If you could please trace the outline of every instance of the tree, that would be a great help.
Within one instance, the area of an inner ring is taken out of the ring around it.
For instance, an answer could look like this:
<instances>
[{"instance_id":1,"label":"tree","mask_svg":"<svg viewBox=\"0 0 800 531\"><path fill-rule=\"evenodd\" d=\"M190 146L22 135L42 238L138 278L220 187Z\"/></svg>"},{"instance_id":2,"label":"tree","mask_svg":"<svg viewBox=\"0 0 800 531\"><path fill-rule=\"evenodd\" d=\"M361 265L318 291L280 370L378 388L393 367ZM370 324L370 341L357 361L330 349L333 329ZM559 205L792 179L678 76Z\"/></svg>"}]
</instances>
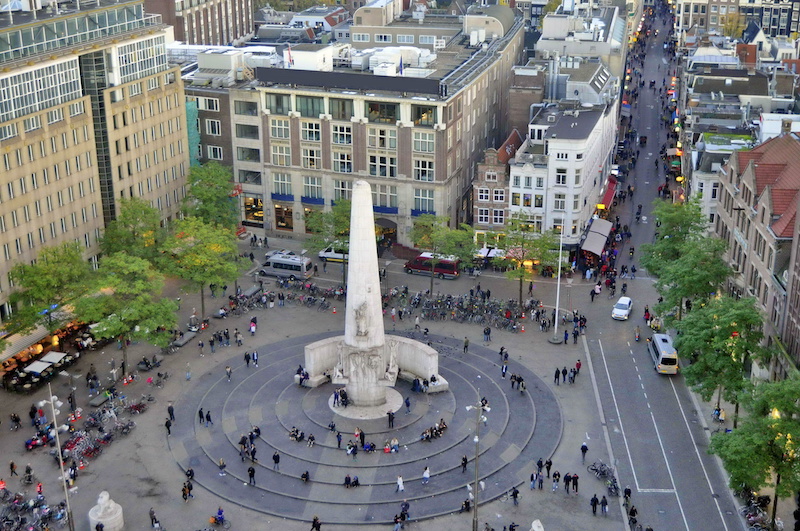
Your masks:
<instances>
[{"instance_id":1,"label":"tree","mask_svg":"<svg viewBox=\"0 0 800 531\"><path fill-rule=\"evenodd\" d=\"M748 371L752 359L761 360L769 358L770 353L761 346L763 318L756 306L756 300L752 298L735 299L726 295L695 306L690 319L681 320L675 324L678 333L674 342L675 348L693 361L682 370L687 382L707 402L717 393L717 408L721 399L736 404L733 426L737 426L739 398L750 386Z\"/></svg>"},{"instance_id":2,"label":"tree","mask_svg":"<svg viewBox=\"0 0 800 531\"><path fill-rule=\"evenodd\" d=\"M329 211L313 210L306 215L306 228L312 235L306 240L306 244L312 252L316 253L324 249L334 242L338 242L344 250L349 248L349 240L351 201L347 200L338 200ZM346 285L346 261L342 261L342 285Z\"/></svg>"},{"instance_id":3,"label":"tree","mask_svg":"<svg viewBox=\"0 0 800 531\"><path fill-rule=\"evenodd\" d=\"M794 496L800 489L800 447L800 380L792 378L786 380L760 383L751 395L744 395L744 404L749 414L743 420L740 427L729 433L719 433L712 436L709 451L720 456L729 475L729 485L735 489L744 484L751 488L774 487L775 498L772 509L772 521L774 525L779 498Z\"/></svg>"},{"instance_id":4,"label":"tree","mask_svg":"<svg viewBox=\"0 0 800 531\"><path fill-rule=\"evenodd\" d=\"M474 259L476 248L474 241L474 230L468 225L464 224L458 229L451 229L448 225L448 218L435 216L431 214L423 214L415 219L411 233L411 239L417 247L432 253L430 291L433 292L434 272L436 265L443 259L449 256L454 256L470 264Z\"/></svg>"},{"instance_id":5,"label":"tree","mask_svg":"<svg viewBox=\"0 0 800 531\"><path fill-rule=\"evenodd\" d=\"M116 339L120 342L123 353L123 375L129 371L127 356L128 342L143 340L165 348L171 340L171 332L176 326L177 302L160 296L163 285L163 277L147 260L122 253L116 253L102 258L99 270L93 279L91 295L79 298L75 304L75 317L82 321L97 324L92 333L104 339Z\"/></svg>"},{"instance_id":6,"label":"tree","mask_svg":"<svg viewBox=\"0 0 800 531\"><path fill-rule=\"evenodd\" d=\"M663 264L660 268L660 274L654 286L664 299L655 309L660 313L666 313L678 307L676 318L680 321L684 300L689 299L696 305L701 304L711 297L732 273L731 267L721 258L728 244L719 238L705 237L689 239L683 243L680 258ZM671 317L667 320L672 321Z\"/></svg>"},{"instance_id":7,"label":"tree","mask_svg":"<svg viewBox=\"0 0 800 531\"><path fill-rule=\"evenodd\" d=\"M658 233L655 243L642 245L642 253L641 264L653 275L660 276L667 264L677 260L682 256L687 241L694 239L703 239L707 228L707 222L703 215L698 199L693 199L684 203L671 203L656 199L653 203L653 217L659 225L657 229Z\"/></svg>"},{"instance_id":8,"label":"tree","mask_svg":"<svg viewBox=\"0 0 800 531\"><path fill-rule=\"evenodd\" d=\"M165 229L161 227L161 219L160 212L140 197L120 200L120 213L118 217L107 225L100 243L103 254L110 255L119 252L124 252L130 255L142 258L155 263L159 254L159 248L166 235Z\"/></svg>"},{"instance_id":9,"label":"tree","mask_svg":"<svg viewBox=\"0 0 800 531\"><path fill-rule=\"evenodd\" d=\"M197 217L210 224L216 224L231 230L235 230L240 220L238 200L233 194L232 182L233 178L231 169L212 161L203 165L192 167L189 173L189 188L184 203L184 213L188 216Z\"/></svg>"},{"instance_id":10,"label":"tree","mask_svg":"<svg viewBox=\"0 0 800 531\"><path fill-rule=\"evenodd\" d=\"M165 242L162 249L163 269L189 282L192 288L199 290L201 297L201 314L205 317L205 308L204 287L211 284L224 285L236 279L240 269L239 265L235 233L231 230L217 225L207 223L196 216L177 221L174 232Z\"/></svg>"},{"instance_id":11,"label":"tree","mask_svg":"<svg viewBox=\"0 0 800 531\"><path fill-rule=\"evenodd\" d=\"M746 23L746 19L743 15L734 12L721 17L723 20L723 35L735 39L740 39L744 31Z\"/></svg>"},{"instance_id":12,"label":"tree","mask_svg":"<svg viewBox=\"0 0 800 531\"><path fill-rule=\"evenodd\" d=\"M15 306L15 310L6 326L10 330L22 333L29 332L38 325L44 326L52 333L72 318L67 307L86 293L91 268L83 256L80 244L73 242L68 242L61 245L43 248L34 264L18 264L12 268L10 275L17 289L11 296L11 302Z\"/></svg>"},{"instance_id":13,"label":"tree","mask_svg":"<svg viewBox=\"0 0 800 531\"><path fill-rule=\"evenodd\" d=\"M495 264L506 269L505 275L509 280L518 281L520 307L523 303L523 297L524 283L534 281L537 270L545 266L557 266L558 256L559 236L554 232L537 232L529 220L530 216L523 212L517 212L510 215L506 222L506 231L503 238L503 244L505 248L505 255L494 259Z\"/></svg>"}]
</instances>

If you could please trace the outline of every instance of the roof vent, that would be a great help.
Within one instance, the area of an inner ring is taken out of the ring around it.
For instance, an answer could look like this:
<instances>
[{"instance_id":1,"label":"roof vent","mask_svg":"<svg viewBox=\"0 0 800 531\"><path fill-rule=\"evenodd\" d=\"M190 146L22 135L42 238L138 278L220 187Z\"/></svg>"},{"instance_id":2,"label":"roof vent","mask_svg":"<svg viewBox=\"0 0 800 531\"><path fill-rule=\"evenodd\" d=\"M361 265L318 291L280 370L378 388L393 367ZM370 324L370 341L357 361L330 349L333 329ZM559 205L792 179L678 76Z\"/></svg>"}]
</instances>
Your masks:
<instances>
[{"instance_id":1,"label":"roof vent","mask_svg":"<svg viewBox=\"0 0 800 531\"><path fill-rule=\"evenodd\" d=\"M725 81L725 85L727 86L731 86L733 81L731 78L726 78Z\"/></svg>"}]
</instances>

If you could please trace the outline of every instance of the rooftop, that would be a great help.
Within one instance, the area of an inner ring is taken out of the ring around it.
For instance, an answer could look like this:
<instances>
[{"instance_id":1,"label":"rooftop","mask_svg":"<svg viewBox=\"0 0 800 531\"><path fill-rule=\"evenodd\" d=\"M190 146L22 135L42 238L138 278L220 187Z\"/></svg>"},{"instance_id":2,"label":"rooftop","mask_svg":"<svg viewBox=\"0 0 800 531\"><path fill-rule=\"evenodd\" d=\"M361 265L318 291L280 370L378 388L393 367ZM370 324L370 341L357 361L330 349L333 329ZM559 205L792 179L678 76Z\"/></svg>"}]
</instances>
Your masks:
<instances>
[{"instance_id":1,"label":"rooftop","mask_svg":"<svg viewBox=\"0 0 800 531\"><path fill-rule=\"evenodd\" d=\"M577 111L564 111L558 114L556 121L547 130L545 134L545 140L578 140L588 138L594 129L596 124L602 115L602 111L594 110L581 110Z\"/></svg>"}]
</instances>

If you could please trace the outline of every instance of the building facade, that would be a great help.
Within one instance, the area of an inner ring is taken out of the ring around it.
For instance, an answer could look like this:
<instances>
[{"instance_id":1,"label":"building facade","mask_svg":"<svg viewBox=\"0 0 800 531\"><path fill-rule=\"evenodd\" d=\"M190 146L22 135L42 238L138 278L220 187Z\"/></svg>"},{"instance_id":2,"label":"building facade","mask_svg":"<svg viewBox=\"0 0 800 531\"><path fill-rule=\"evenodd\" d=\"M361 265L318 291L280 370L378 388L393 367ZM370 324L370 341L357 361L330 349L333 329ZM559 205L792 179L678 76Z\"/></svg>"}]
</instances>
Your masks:
<instances>
[{"instance_id":1,"label":"building facade","mask_svg":"<svg viewBox=\"0 0 800 531\"><path fill-rule=\"evenodd\" d=\"M176 40L195 45L233 45L242 44L254 31L254 9L252 0L145 0L146 12L160 15L165 23L173 27Z\"/></svg>"},{"instance_id":2,"label":"building facade","mask_svg":"<svg viewBox=\"0 0 800 531\"><path fill-rule=\"evenodd\" d=\"M141 197L160 210L165 223L177 214L184 192L185 174L188 169L184 95L177 68L168 66L164 46L169 33L158 17L145 14L143 1L86 3L67 14L49 11L15 13L13 25L5 17L0 25L0 41L20 43L15 47L0 51L4 71L0 75L0 150L3 155L3 173L0 177L0 244L4 256L0 266L0 322L12 311L7 299L13 287L7 274L15 264L35 261L41 248L76 241L83 246L86 259L96 262L103 225L117 217L120 198Z\"/></svg>"}]
</instances>

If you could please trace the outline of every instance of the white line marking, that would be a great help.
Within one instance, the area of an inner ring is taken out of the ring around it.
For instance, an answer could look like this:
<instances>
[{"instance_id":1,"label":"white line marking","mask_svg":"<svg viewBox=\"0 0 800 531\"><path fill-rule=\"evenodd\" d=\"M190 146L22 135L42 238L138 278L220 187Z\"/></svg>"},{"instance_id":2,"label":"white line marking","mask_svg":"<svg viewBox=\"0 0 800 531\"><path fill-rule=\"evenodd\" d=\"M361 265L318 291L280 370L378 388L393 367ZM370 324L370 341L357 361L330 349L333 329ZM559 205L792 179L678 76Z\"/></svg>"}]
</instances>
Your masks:
<instances>
[{"instance_id":1,"label":"white line marking","mask_svg":"<svg viewBox=\"0 0 800 531\"><path fill-rule=\"evenodd\" d=\"M680 498L677 493L671 467L667 464L667 470L675 495L686 529L690 529ZM658 428L652 410L650 416L655 430L665 463L669 463L668 460Z\"/></svg>"},{"instance_id":2,"label":"white line marking","mask_svg":"<svg viewBox=\"0 0 800 531\"><path fill-rule=\"evenodd\" d=\"M692 444L699 463L701 467L710 492L713 494L714 490L712 486L705 466L700 455L697 442L691 431L689 423L678 396L677 393L674 382L671 378L670 381L674 395L679 406L679 409L685 425L693 444ZM723 526L726 531L729 529L725 521L718 497L714 497L714 501Z\"/></svg>"}]
</instances>

